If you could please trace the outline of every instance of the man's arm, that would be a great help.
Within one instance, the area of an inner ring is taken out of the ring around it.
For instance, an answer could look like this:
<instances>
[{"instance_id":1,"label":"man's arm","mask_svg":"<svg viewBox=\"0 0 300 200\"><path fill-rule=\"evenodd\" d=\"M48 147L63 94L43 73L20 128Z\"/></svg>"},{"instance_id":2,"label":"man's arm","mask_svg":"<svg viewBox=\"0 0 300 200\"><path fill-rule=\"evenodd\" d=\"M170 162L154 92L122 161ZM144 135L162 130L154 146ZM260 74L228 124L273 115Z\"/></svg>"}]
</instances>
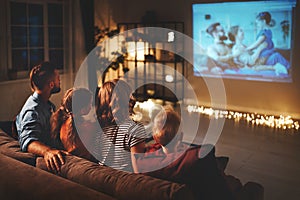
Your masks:
<instances>
[{"instance_id":1,"label":"man's arm","mask_svg":"<svg viewBox=\"0 0 300 200\"><path fill-rule=\"evenodd\" d=\"M36 155L43 156L49 170L56 172L59 172L60 170L61 165L64 164L64 160L62 156L69 153L62 151L54 149L51 148L40 141L41 135L41 131L42 129L39 117L38 118L38 113L32 110L28 110L23 116L18 116L21 117L17 120L20 120L19 125L19 132L18 130L19 137L19 141L21 148L22 151L27 152L25 151L32 153Z\"/></svg>"},{"instance_id":2,"label":"man's arm","mask_svg":"<svg viewBox=\"0 0 300 200\"><path fill-rule=\"evenodd\" d=\"M214 47L210 46L211 47L208 47L207 51L207 55L213 59L217 61L226 62L233 58L233 55L231 53L225 54L227 55L222 55L220 56L217 51L216 51Z\"/></svg>"},{"instance_id":3,"label":"man's arm","mask_svg":"<svg viewBox=\"0 0 300 200\"><path fill-rule=\"evenodd\" d=\"M48 146L44 144L39 141L33 141L28 144L27 149L28 152L41 156L43 156L46 163L48 169L57 173L58 172L60 172L61 165L65 164L64 163L64 160L63 155L67 155L70 154L66 152L61 150L52 149Z\"/></svg>"}]
</instances>

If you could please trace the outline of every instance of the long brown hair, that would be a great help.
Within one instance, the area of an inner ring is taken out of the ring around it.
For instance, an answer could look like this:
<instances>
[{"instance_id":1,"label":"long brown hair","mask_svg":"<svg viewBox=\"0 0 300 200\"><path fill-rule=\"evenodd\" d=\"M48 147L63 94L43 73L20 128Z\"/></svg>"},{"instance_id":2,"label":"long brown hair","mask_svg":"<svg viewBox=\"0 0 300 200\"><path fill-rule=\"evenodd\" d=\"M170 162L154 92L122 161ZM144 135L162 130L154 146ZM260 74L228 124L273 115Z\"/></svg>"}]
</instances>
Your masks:
<instances>
[{"instance_id":1,"label":"long brown hair","mask_svg":"<svg viewBox=\"0 0 300 200\"><path fill-rule=\"evenodd\" d=\"M113 125L120 123L129 118L130 115L133 114L133 108L135 104L135 98L131 95L132 91L131 87L124 81L117 79L113 79L115 80L105 82L99 90L98 95L96 101L96 113L99 123L101 127L105 127Z\"/></svg>"},{"instance_id":2,"label":"long brown hair","mask_svg":"<svg viewBox=\"0 0 300 200\"><path fill-rule=\"evenodd\" d=\"M75 117L79 120L82 120L82 116L78 113L82 110L81 109L86 107L90 104L92 96L92 94L88 89L82 88L72 88L68 90L67 90L62 100L61 105L57 111L53 114L50 120L51 126L51 137L54 142L54 145L58 147L58 148L62 148L63 146L60 140L60 131L63 124L69 119L72 121L69 125L68 130L68 141L72 144L74 144L76 135L78 134L75 127L73 117ZM72 101L74 97L75 101Z\"/></svg>"}]
</instances>

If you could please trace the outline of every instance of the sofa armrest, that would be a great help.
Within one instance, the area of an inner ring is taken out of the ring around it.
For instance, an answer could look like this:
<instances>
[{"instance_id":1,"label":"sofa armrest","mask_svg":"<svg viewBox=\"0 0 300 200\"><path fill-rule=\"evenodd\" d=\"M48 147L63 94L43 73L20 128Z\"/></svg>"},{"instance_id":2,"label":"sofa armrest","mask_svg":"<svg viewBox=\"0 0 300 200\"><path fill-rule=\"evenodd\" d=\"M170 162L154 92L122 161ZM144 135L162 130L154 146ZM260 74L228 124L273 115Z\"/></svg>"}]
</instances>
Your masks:
<instances>
[{"instance_id":1,"label":"sofa armrest","mask_svg":"<svg viewBox=\"0 0 300 200\"><path fill-rule=\"evenodd\" d=\"M0 153L5 155L7 156L23 162L29 164L33 166L35 166L36 156L33 154L26 152L22 152L20 148L19 142L7 134L2 130L0 128Z\"/></svg>"},{"instance_id":2,"label":"sofa armrest","mask_svg":"<svg viewBox=\"0 0 300 200\"><path fill-rule=\"evenodd\" d=\"M139 174L130 173L118 170L105 166L101 166L79 157L73 156L65 156L66 161L64 165L62 165L61 172L61 176L78 183L107 194L116 198L125 200L130 199L132 200L139 199L149 200L158 199L162 200L167 199L193 199L192 193L186 185L171 182ZM47 169L43 158L37 158L37 167L44 169Z\"/></svg>"}]
</instances>

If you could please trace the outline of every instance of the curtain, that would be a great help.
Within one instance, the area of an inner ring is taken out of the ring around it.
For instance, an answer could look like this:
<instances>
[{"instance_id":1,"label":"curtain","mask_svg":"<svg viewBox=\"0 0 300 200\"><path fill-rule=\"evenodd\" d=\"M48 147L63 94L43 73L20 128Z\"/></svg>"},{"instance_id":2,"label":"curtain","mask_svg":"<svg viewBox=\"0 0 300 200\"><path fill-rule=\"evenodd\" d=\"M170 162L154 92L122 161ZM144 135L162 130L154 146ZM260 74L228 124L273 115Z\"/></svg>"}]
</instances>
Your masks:
<instances>
[{"instance_id":1,"label":"curtain","mask_svg":"<svg viewBox=\"0 0 300 200\"><path fill-rule=\"evenodd\" d=\"M85 47L87 55L95 46L94 41L94 0L80 0L80 2L81 16L83 25L85 41Z\"/></svg>"},{"instance_id":2,"label":"curtain","mask_svg":"<svg viewBox=\"0 0 300 200\"><path fill-rule=\"evenodd\" d=\"M86 61L88 74L88 82L89 88L93 94L96 90L98 85L98 81L96 73L96 65L95 61L97 60L97 56L93 50L95 46L94 33L94 0L80 0L80 4L82 23L84 31L85 45L85 49L88 56Z\"/></svg>"}]
</instances>

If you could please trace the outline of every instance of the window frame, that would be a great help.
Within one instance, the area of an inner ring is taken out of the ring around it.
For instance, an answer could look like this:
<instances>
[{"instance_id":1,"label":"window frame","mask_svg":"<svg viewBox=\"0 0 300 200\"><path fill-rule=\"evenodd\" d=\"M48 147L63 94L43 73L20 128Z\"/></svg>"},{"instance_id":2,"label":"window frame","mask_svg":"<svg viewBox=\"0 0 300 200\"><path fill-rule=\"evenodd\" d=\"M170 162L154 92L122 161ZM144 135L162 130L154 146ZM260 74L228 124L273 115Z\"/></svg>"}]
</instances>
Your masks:
<instances>
[{"instance_id":1,"label":"window frame","mask_svg":"<svg viewBox=\"0 0 300 200\"><path fill-rule=\"evenodd\" d=\"M49 28L54 26L48 24L48 3L55 3L62 4L63 8L62 12L63 16L62 28L63 34L63 44L62 48L63 54L63 66L61 70L60 68L60 73L64 73L67 69L66 64L71 62L71 55L68 54L69 51L66 49L70 48L70 41L68 39L70 32L68 31L71 23L71 19L69 15L71 14L70 5L69 7L70 1L68 0L7 0L5 5L6 9L6 18L7 24L6 28L7 40L7 63L6 70L4 70L8 76L8 80L17 79L21 79L28 78L28 75L32 66L27 66L27 70L13 70L13 56L12 52L14 48L12 46L12 36L11 27L13 26L11 22L11 2L22 3L28 4L26 6L34 4L38 4L43 6L43 25L41 25L43 28L43 40L44 60L48 62L50 55L50 50L55 49L49 47ZM26 47L27 51L33 49L28 43ZM28 54L27 63L30 63L30 56ZM26 27L29 28L30 26L27 21ZM27 41L30 40L28 36ZM28 18L28 12L27 15Z\"/></svg>"}]
</instances>

